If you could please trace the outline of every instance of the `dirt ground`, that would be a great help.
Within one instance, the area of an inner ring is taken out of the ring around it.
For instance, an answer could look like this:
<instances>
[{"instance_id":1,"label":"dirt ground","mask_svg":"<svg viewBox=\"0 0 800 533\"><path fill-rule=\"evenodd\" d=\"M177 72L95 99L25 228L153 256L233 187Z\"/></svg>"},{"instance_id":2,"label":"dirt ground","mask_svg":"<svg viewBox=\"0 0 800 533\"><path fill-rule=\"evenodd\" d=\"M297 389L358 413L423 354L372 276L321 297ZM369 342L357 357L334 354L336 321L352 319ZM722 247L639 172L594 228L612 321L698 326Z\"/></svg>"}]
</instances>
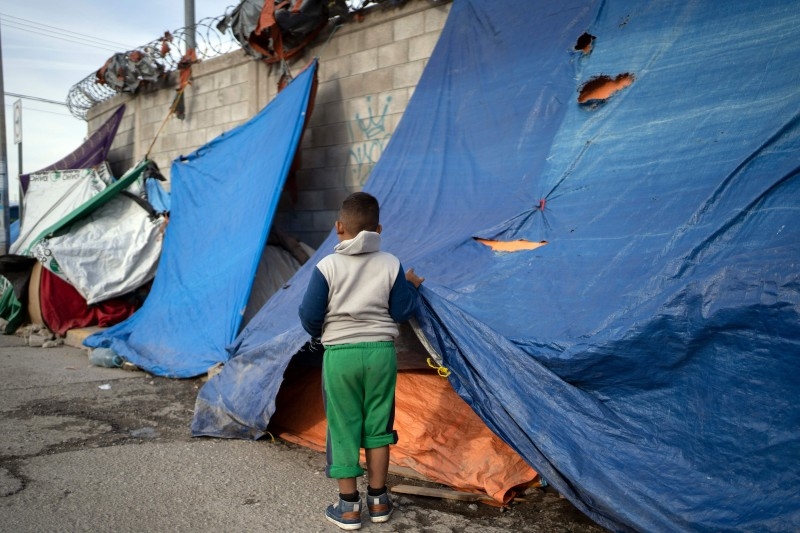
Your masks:
<instances>
[{"instance_id":1,"label":"dirt ground","mask_svg":"<svg viewBox=\"0 0 800 533\"><path fill-rule=\"evenodd\" d=\"M203 379L176 380L156 377L137 371L141 377L125 380L131 391L118 397L116 409L104 404L102 390L93 397L41 398L20 404L7 417L23 424L25 420L49 418L65 421L79 421L90 430L84 432L83 437L56 441L43 447L39 454L55 454L91 448L100 448L149 441L187 442L193 439L190 429L194 403ZM480 503L402 494L395 494L396 505L406 514L413 512L414 521L397 521L391 530L428 532L455 531L452 527L442 529L439 517L446 515L460 515L470 531L561 532L601 532L605 531L552 490L536 488L528 491L522 500L504 509ZM264 441L263 446L279 446L286 451L287 457L298 458L310 468L318 471L325 467L323 454L283 441ZM389 486L400 484L446 488L437 484L390 475ZM4 466L14 476L14 461L4 461ZM22 477L21 491L25 482Z\"/></svg>"}]
</instances>

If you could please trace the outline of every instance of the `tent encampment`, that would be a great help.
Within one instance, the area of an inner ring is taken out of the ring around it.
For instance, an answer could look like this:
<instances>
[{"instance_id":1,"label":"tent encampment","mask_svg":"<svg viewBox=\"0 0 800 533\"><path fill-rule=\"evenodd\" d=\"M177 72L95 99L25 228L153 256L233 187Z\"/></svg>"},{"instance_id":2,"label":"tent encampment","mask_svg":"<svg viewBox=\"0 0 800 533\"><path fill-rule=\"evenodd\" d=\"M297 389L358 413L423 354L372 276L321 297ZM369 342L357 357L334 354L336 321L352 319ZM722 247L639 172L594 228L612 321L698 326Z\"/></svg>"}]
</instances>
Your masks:
<instances>
[{"instance_id":1,"label":"tent encampment","mask_svg":"<svg viewBox=\"0 0 800 533\"><path fill-rule=\"evenodd\" d=\"M364 189L382 201L383 246L426 278L418 320L425 339L450 371L449 384L483 422L574 504L601 525L619 531L793 531L799 529L800 379L796 370L800 332L800 199L800 121L798 111L800 14L794 1L778 0L724 4L698 0L604 1L465 0L453 3L445 28L401 121ZM263 434L276 411L276 397L293 360L308 344L296 313L311 270L336 242L332 234L285 288L272 297L231 346L232 360L199 391L193 424L194 434L252 438ZM476 239L540 245L513 252L497 252Z\"/></svg>"}]
</instances>

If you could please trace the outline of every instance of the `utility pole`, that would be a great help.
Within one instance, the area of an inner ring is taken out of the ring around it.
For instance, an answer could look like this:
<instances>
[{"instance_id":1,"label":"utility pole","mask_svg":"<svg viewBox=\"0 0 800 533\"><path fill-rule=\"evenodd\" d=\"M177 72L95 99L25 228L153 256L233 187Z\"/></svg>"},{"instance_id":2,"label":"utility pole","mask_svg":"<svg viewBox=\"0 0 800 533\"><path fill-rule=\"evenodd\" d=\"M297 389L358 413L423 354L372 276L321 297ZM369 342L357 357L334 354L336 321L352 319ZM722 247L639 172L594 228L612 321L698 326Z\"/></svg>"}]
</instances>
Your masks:
<instances>
[{"instance_id":1,"label":"utility pole","mask_svg":"<svg viewBox=\"0 0 800 533\"><path fill-rule=\"evenodd\" d=\"M9 212L8 175L8 162L6 141L5 96L3 80L2 49L2 39L0 35L0 96L2 96L2 105L0 105L0 194L2 197L2 217L0 217L0 252L4 255L8 253L10 236L9 232L10 220Z\"/></svg>"},{"instance_id":2,"label":"utility pole","mask_svg":"<svg viewBox=\"0 0 800 533\"><path fill-rule=\"evenodd\" d=\"M195 9L194 0L184 0L185 21L186 33L186 46L187 50L184 50L184 54L189 49L196 49L195 22Z\"/></svg>"},{"instance_id":3,"label":"utility pole","mask_svg":"<svg viewBox=\"0 0 800 533\"><path fill-rule=\"evenodd\" d=\"M14 132L14 143L18 145L18 175L22 175L22 102L20 98L14 102L13 108L14 112L13 114Z\"/></svg>"}]
</instances>

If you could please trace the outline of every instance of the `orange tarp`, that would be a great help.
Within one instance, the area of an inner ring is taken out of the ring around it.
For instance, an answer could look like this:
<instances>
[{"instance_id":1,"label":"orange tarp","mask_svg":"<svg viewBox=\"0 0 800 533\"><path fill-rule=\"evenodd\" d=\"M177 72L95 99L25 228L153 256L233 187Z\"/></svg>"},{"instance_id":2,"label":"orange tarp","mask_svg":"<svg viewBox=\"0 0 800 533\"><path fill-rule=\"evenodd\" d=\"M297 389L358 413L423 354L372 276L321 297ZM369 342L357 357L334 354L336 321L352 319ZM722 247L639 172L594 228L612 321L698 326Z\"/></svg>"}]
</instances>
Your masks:
<instances>
[{"instance_id":1,"label":"orange tarp","mask_svg":"<svg viewBox=\"0 0 800 533\"><path fill-rule=\"evenodd\" d=\"M485 493L500 502L506 503L517 493L531 484L537 474L507 445L489 430L485 424L453 390L446 379L431 371L414 370L398 372L395 427L399 435L399 442L391 448L391 462L395 465L410 468L431 480L461 490ZM319 368L290 365L276 401L276 411L271 420L270 431L284 439L323 452L326 439L326 425L321 393L321 373Z\"/></svg>"}]
</instances>

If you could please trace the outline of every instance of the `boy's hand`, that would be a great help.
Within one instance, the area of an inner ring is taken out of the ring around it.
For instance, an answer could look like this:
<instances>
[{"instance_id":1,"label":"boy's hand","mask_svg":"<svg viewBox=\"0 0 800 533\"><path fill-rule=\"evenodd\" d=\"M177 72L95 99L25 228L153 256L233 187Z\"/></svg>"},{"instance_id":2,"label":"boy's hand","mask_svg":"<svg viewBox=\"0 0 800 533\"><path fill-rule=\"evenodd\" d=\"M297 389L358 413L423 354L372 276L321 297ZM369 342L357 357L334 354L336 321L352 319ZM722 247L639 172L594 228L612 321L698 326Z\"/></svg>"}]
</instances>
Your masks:
<instances>
[{"instance_id":1,"label":"boy's hand","mask_svg":"<svg viewBox=\"0 0 800 533\"><path fill-rule=\"evenodd\" d=\"M425 279L424 277L419 277L414 271L413 267L407 270L405 274L406 279L410 282L417 288L420 286Z\"/></svg>"}]
</instances>

